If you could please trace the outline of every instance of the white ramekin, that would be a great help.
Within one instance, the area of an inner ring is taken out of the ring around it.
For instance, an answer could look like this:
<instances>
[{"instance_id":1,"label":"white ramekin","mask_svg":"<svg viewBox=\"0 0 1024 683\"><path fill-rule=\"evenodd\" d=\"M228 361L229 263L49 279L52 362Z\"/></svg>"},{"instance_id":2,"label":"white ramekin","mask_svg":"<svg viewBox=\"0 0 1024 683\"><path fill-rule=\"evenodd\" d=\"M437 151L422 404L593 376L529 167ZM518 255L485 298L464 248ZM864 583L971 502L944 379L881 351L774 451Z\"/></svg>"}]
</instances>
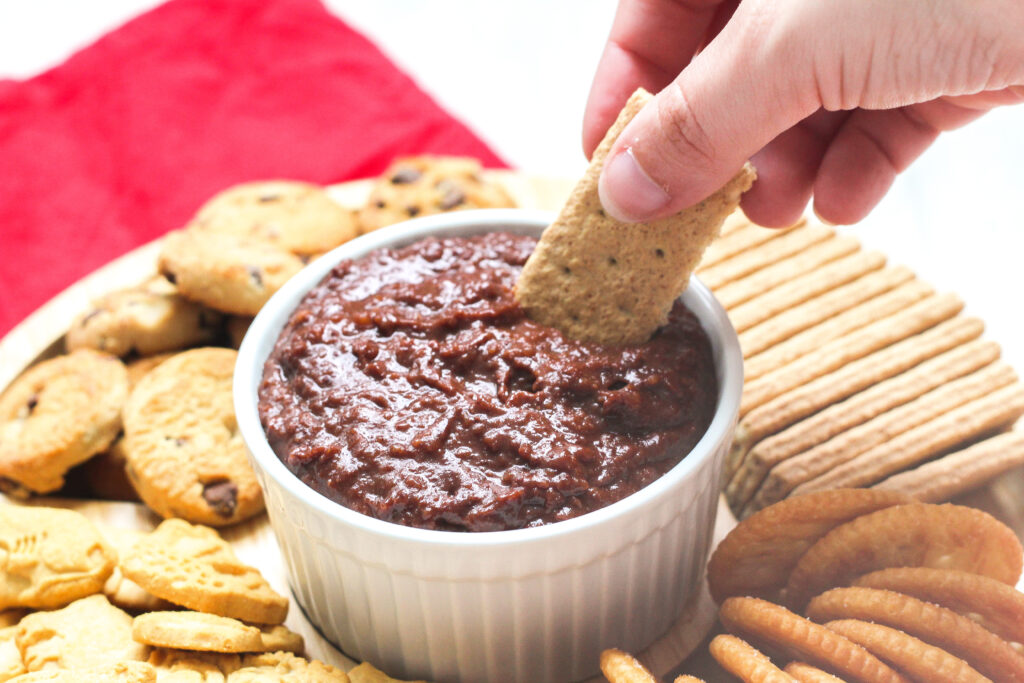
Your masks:
<instances>
[{"instance_id":1,"label":"white ramekin","mask_svg":"<svg viewBox=\"0 0 1024 683\"><path fill-rule=\"evenodd\" d=\"M371 662L393 675L437 681L563 683L596 674L600 650L613 646L639 653L670 627L701 580L713 528L722 465L736 421L742 386L742 359L736 335L722 307L695 278L682 297L710 336L720 390L717 409L707 433L680 463L651 485L612 505L574 519L537 528L478 533L421 530L376 520L345 508L308 488L284 466L268 445L257 412L257 390L265 360L293 308L338 262L384 247L401 247L428 236L450 237L502 230L538 236L553 217L547 213L517 210L459 211L408 221L353 240L318 259L290 280L259 313L241 345L234 379L234 400L239 426L264 493L270 521L285 558L295 596L310 620L350 657Z\"/></svg>"}]
</instances>

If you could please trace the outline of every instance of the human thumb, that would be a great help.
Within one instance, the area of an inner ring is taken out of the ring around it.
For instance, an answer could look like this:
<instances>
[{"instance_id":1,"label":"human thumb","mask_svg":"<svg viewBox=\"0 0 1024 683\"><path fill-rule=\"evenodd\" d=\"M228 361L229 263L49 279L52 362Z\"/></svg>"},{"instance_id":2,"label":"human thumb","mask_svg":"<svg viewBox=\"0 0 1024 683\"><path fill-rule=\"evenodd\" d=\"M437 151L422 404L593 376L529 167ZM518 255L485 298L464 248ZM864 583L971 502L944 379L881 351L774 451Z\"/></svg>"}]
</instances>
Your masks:
<instances>
[{"instance_id":1,"label":"human thumb","mask_svg":"<svg viewBox=\"0 0 1024 683\"><path fill-rule=\"evenodd\" d=\"M741 167L746 160L778 134L818 109L814 91L800 80L807 71L792 61L798 57L770 36L760 35L764 22L743 20L743 4L723 31L689 64L683 72L640 111L624 130L609 152L599 183L599 195L605 211L622 221L637 222L671 215L702 200L724 185Z\"/></svg>"}]
</instances>

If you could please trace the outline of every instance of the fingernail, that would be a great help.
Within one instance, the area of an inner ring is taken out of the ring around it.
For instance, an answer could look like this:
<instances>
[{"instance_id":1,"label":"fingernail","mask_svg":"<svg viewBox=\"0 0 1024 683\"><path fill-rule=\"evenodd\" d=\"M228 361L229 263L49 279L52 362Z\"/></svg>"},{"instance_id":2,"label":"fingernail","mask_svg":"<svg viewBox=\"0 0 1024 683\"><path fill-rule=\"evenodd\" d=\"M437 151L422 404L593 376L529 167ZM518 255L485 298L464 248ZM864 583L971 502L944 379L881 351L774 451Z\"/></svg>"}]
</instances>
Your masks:
<instances>
[{"instance_id":1,"label":"fingernail","mask_svg":"<svg viewBox=\"0 0 1024 683\"><path fill-rule=\"evenodd\" d=\"M640 222L654 217L670 203L670 197L666 191L651 179L641 167L630 148L625 148L606 161L598 185L599 198L606 212L618 220L628 222Z\"/></svg>"}]
</instances>

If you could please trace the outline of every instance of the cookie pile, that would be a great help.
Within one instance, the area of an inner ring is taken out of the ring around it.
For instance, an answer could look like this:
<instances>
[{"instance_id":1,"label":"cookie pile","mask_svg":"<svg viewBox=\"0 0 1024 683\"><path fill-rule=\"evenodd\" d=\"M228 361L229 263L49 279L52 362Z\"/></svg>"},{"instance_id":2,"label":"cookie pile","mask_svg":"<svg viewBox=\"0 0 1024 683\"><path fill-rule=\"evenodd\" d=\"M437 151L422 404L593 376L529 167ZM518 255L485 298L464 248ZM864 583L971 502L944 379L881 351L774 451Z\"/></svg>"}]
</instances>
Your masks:
<instances>
[{"instance_id":1,"label":"cookie pile","mask_svg":"<svg viewBox=\"0 0 1024 683\"><path fill-rule=\"evenodd\" d=\"M980 510L955 505L918 503L898 493L865 489L841 489L798 496L765 508L739 524L719 545L708 564L708 583L726 633L711 640L710 653L726 671L744 681L1024 681L1024 595L1015 589L1024 563L1021 544L1010 528ZM653 680L608 677L611 681Z\"/></svg>"},{"instance_id":2,"label":"cookie pile","mask_svg":"<svg viewBox=\"0 0 1024 683\"><path fill-rule=\"evenodd\" d=\"M905 267L887 264L883 254L863 250L856 239L823 225L803 223L782 231L757 227L736 214L705 253L697 274L722 303L738 333L746 368L739 423L726 464L726 498L739 519L791 495L845 487L873 487L906 493L924 501L940 503L1024 463L1024 432L1002 432L1024 414L1024 388L1013 369L1001 362L999 345L982 337L984 323L962 313L963 303L953 294L940 294Z\"/></svg>"},{"instance_id":3,"label":"cookie pile","mask_svg":"<svg viewBox=\"0 0 1024 683\"><path fill-rule=\"evenodd\" d=\"M169 234L162 243L158 274L138 286L102 296L72 322L65 339L68 354L37 364L13 383L0 399L0 490L20 497L49 493L117 500L140 500L160 515L213 526L231 525L259 514L264 506L236 426L231 403L231 384L235 351L253 316L269 297L310 259L362 233L411 216L467 208L514 205L504 188L482 178L478 160L450 157L417 157L397 160L379 180L361 210L341 207L320 186L294 181L253 182L229 188L206 202L183 229Z\"/></svg>"},{"instance_id":4,"label":"cookie pile","mask_svg":"<svg viewBox=\"0 0 1024 683\"><path fill-rule=\"evenodd\" d=\"M232 187L210 199L184 228L168 235L162 244L157 273L143 284L102 296L74 320L65 338L67 354L35 364L0 394L0 491L25 499L36 493L140 501L168 520L151 534L96 528L77 512L0 504L0 679L72 681L232 680L392 682L366 662L347 675L322 663L301 660L302 638L282 626L288 602L269 587L256 570L240 563L223 540L209 526L228 526L262 513L263 502L232 413L231 386L236 350L254 314L285 281L311 259L360 234L409 217L443 211L515 204L503 188L482 178L477 160L439 157L401 159L381 177L362 210L343 208L319 186L293 181L256 182ZM27 608L51 611L26 614Z\"/></svg>"},{"instance_id":5,"label":"cookie pile","mask_svg":"<svg viewBox=\"0 0 1024 683\"><path fill-rule=\"evenodd\" d=\"M81 514L71 510L0 504L0 621L0 681L155 681L196 680L196 676L218 671L221 680L347 681L346 674L322 663L302 659L303 639L282 625L288 609L288 600L274 591L256 569L241 563L224 540L211 528L192 525L182 520L167 520L150 534L99 530Z\"/></svg>"}]
</instances>

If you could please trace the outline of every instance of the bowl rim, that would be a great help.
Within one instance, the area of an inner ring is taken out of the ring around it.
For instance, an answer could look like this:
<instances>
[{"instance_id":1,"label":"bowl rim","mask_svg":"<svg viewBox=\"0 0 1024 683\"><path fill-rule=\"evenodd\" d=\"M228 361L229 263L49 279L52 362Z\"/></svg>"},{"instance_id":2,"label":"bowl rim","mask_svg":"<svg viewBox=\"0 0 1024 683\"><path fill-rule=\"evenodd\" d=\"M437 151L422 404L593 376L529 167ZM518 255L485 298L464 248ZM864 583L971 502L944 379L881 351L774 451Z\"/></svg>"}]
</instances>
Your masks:
<instances>
[{"instance_id":1,"label":"bowl rim","mask_svg":"<svg viewBox=\"0 0 1024 683\"><path fill-rule=\"evenodd\" d=\"M715 361L720 390L713 419L699 441L680 462L647 486L607 506L567 520L529 528L475 532L422 529L380 520L345 507L314 490L289 470L269 446L258 412L258 388L265 360L297 303L343 259L358 257L380 248L397 248L430 236L454 236L499 231L535 234L553 221L554 212L519 209L480 209L437 214L398 223L348 241L308 264L271 297L253 320L239 348L233 383L233 401L239 429L253 464L293 498L332 522L396 541L428 547L451 548L513 546L546 541L587 531L650 505L690 478L717 450L722 441L730 437L738 415L743 381L743 362L737 334L723 307L704 284L694 275L682 297L701 322L715 347L714 333L721 345Z\"/></svg>"}]
</instances>

